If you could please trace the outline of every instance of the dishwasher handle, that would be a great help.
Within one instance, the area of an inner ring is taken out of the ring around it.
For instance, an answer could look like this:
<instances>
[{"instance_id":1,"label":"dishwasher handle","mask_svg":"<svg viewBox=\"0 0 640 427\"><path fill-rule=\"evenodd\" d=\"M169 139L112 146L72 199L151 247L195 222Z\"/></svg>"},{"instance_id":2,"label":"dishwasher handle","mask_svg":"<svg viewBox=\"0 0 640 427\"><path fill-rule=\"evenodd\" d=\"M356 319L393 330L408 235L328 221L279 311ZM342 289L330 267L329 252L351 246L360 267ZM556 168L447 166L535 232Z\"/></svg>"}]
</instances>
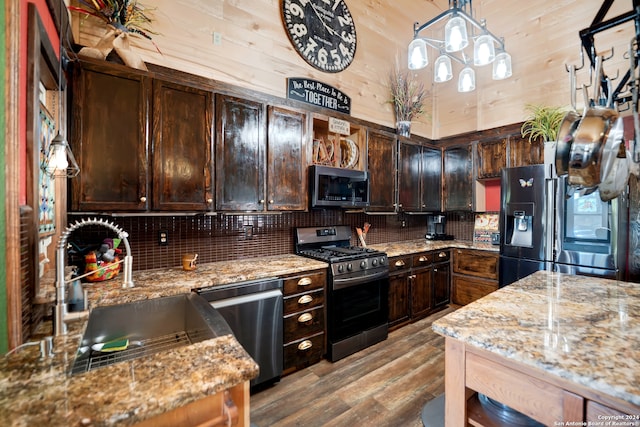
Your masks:
<instances>
[{"instance_id":1,"label":"dishwasher handle","mask_svg":"<svg viewBox=\"0 0 640 427\"><path fill-rule=\"evenodd\" d=\"M267 299L274 298L282 298L283 295L281 291L277 289L264 292L253 293L251 294L239 296L223 299L211 301L209 302L212 307L216 309L232 306L244 304Z\"/></svg>"}]
</instances>

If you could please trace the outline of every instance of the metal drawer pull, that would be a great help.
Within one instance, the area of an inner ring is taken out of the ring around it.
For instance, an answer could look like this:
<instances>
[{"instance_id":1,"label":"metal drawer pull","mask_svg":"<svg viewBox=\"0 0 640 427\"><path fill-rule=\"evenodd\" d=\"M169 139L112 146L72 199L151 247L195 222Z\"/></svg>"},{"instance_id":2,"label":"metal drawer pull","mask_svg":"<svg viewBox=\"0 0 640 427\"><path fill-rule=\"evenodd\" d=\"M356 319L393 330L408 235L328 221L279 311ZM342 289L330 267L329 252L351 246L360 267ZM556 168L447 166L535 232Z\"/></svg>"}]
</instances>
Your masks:
<instances>
[{"instance_id":1,"label":"metal drawer pull","mask_svg":"<svg viewBox=\"0 0 640 427\"><path fill-rule=\"evenodd\" d=\"M429 259L425 256L421 256L419 259L419 262L427 262L428 260Z\"/></svg>"},{"instance_id":2,"label":"metal drawer pull","mask_svg":"<svg viewBox=\"0 0 640 427\"><path fill-rule=\"evenodd\" d=\"M307 286L311 284L312 282L311 278L307 277L302 277L298 282L298 286Z\"/></svg>"},{"instance_id":3,"label":"metal drawer pull","mask_svg":"<svg viewBox=\"0 0 640 427\"><path fill-rule=\"evenodd\" d=\"M447 253L445 252L441 252L437 255L441 258L443 258L447 256Z\"/></svg>"},{"instance_id":4,"label":"metal drawer pull","mask_svg":"<svg viewBox=\"0 0 640 427\"><path fill-rule=\"evenodd\" d=\"M298 346L298 350L303 351L307 350L311 348L313 344L312 343L310 340L303 340Z\"/></svg>"},{"instance_id":5,"label":"metal drawer pull","mask_svg":"<svg viewBox=\"0 0 640 427\"><path fill-rule=\"evenodd\" d=\"M309 313L304 313L298 317L298 322L301 323L306 323L312 320L313 320L313 315Z\"/></svg>"},{"instance_id":6,"label":"metal drawer pull","mask_svg":"<svg viewBox=\"0 0 640 427\"><path fill-rule=\"evenodd\" d=\"M405 264L404 260L399 260L397 261L396 261L394 265L396 266L394 267L401 267L405 266Z\"/></svg>"},{"instance_id":7,"label":"metal drawer pull","mask_svg":"<svg viewBox=\"0 0 640 427\"><path fill-rule=\"evenodd\" d=\"M313 301L313 297L309 295L302 295L298 300L298 304L308 304L312 302Z\"/></svg>"}]
</instances>

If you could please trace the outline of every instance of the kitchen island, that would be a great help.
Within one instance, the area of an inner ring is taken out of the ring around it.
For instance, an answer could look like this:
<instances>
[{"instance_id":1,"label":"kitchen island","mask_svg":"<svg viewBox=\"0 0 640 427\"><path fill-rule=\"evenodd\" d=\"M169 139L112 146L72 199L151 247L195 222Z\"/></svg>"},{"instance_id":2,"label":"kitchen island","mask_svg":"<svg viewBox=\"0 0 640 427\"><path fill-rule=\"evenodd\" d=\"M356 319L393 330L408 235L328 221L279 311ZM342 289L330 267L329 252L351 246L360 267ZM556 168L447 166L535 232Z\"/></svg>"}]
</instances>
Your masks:
<instances>
[{"instance_id":1,"label":"kitchen island","mask_svg":"<svg viewBox=\"0 0 640 427\"><path fill-rule=\"evenodd\" d=\"M248 427L249 401L249 381L258 375L258 366L231 334L133 360L125 361L73 376L69 372L86 326L86 321L70 323L69 333L53 339L54 356L41 358L38 343L0 358L0 425L95 426L132 425L143 423L156 426L162 419L175 426L174 420L165 418L186 408L189 416L199 409L192 406L205 402L209 408L210 398L220 395L225 398L227 391L241 415L239 425ZM134 288L122 289L121 278L86 285L90 308L105 306L188 293L194 289L325 268L327 264L292 255L284 255L264 258L202 264L194 272L173 268L133 272ZM44 288L40 298L42 303L53 301L55 294L52 282Z\"/></svg>"},{"instance_id":2,"label":"kitchen island","mask_svg":"<svg viewBox=\"0 0 640 427\"><path fill-rule=\"evenodd\" d=\"M466 425L468 420L474 426L504 425L479 402L478 393L547 425L607 425L640 426L640 284L540 271L509 286L500 289L434 322L431 328L446 338L445 391L445 420L448 427Z\"/></svg>"}]
</instances>

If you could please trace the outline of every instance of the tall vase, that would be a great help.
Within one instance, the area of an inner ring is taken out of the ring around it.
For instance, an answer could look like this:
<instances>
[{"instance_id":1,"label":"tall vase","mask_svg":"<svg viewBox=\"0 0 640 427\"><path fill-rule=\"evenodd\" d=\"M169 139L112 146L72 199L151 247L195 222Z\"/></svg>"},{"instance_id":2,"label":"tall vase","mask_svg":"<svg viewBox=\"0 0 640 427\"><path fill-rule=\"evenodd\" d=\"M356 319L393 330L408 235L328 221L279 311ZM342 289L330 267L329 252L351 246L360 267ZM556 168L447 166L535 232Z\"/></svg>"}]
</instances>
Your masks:
<instances>
[{"instance_id":1,"label":"tall vase","mask_svg":"<svg viewBox=\"0 0 640 427\"><path fill-rule=\"evenodd\" d=\"M401 136L408 137L410 136L411 121L400 121L396 122L396 128L397 134Z\"/></svg>"}]
</instances>

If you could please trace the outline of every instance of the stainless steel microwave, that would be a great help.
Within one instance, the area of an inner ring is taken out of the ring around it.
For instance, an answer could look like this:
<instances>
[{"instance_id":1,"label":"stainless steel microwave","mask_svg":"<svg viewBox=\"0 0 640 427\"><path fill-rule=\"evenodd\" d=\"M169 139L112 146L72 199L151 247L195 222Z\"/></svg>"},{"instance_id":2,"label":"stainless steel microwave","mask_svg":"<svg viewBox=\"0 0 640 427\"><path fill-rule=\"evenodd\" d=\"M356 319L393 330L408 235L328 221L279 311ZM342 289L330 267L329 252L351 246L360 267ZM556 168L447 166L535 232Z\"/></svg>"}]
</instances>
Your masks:
<instances>
[{"instance_id":1,"label":"stainless steel microwave","mask_svg":"<svg viewBox=\"0 0 640 427\"><path fill-rule=\"evenodd\" d=\"M348 208L361 207L365 207L369 205L369 184L368 173L364 171L331 167L325 166L313 165L309 167L310 175L310 180L309 184L311 191L311 208L336 207Z\"/></svg>"}]
</instances>

